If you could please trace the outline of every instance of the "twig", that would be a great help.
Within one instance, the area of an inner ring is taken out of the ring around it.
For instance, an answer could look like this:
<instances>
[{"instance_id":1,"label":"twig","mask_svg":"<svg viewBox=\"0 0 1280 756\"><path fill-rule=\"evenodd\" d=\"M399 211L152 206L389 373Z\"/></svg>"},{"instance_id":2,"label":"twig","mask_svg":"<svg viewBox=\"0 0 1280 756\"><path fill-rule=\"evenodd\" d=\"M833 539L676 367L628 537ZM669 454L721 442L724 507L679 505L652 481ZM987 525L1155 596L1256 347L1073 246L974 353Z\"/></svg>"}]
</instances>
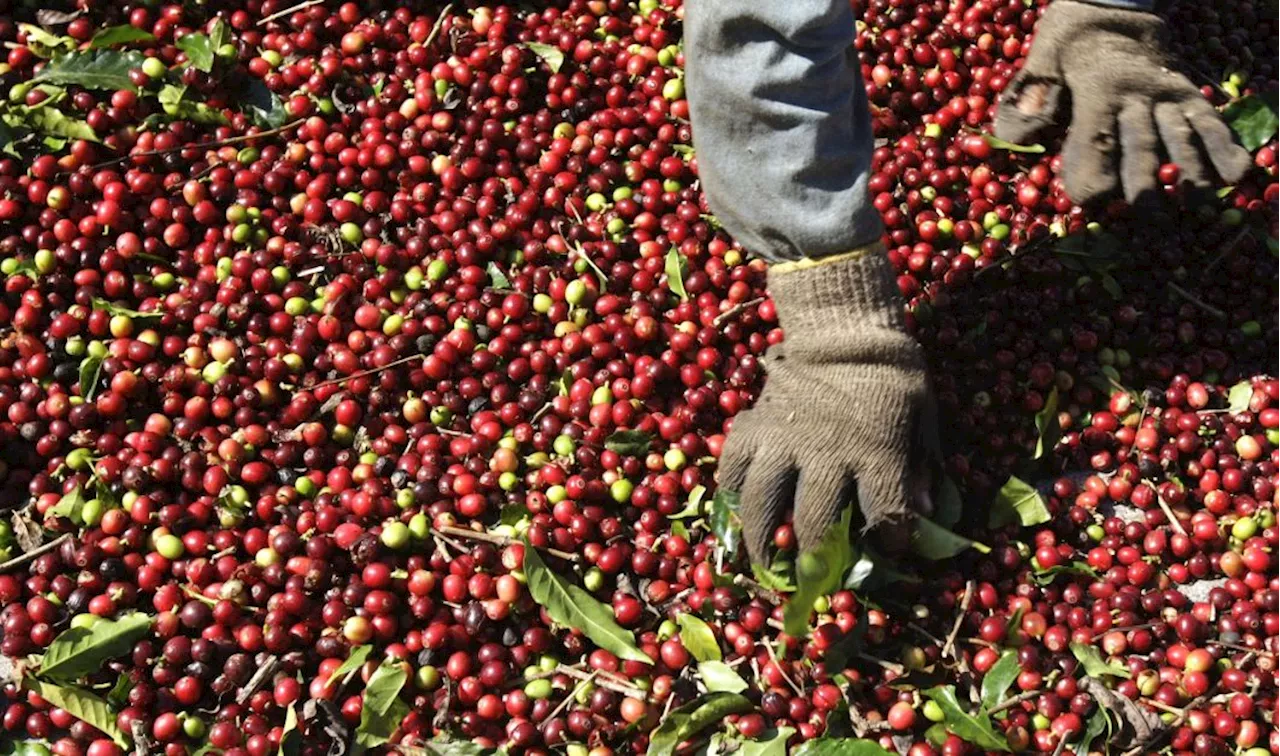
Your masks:
<instances>
[{"instance_id":1,"label":"twig","mask_svg":"<svg viewBox=\"0 0 1280 756\"><path fill-rule=\"evenodd\" d=\"M593 683L598 674L598 669L589 674L588 678L579 682L565 697L543 720L548 721L552 720L557 716L575 700L579 692L589 685Z\"/></svg>"},{"instance_id":2,"label":"twig","mask_svg":"<svg viewBox=\"0 0 1280 756\"><path fill-rule=\"evenodd\" d=\"M211 142L195 144L189 144L167 149L146 151L127 154L92 166L92 170L97 170L107 166L137 158L154 157L184 151L188 149L209 149L233 145L252 140L274 136L285 132L303 123L306 119L298 119L278 127L253 134L247 134Z\"/></svg>"},{"instance_id":3,"label":"twig","mask_svg":"<svg viewBox=\"0 0 1280 756\"><path fill-rule=\"evenodd\" d=\"M1093 636L1091 640L1096 641L1105 635L1112 632L1120 632L1125 633L1138 630L1152 629L1158 625L1165 623L1161 622L1150 622L1139 624L1112 628L1098 633Z\"/></svg>"},{"instance_id":4,"label":"twig","mask_svg":"<svg viewBox=\"0 0 1280 756\"><path fill-rule=\"evenodd\" d=\"M37 548L2 563L0 563L0 574L4 574L12 569L23 565L59 547L64 543L71 539L71 534L64 534Z\"/></svg>"},{"instance_id":5,"label":"twig","mask_svg":"<svg viewBox=\"0 0 1280 756\"><path fill-rule=\"evenodd\" d=\"M903 665L875 657L863 652L858 652L857 658L867 662L875 664L899 676L903 675L907 669Z\"/></svg>"},{"instance_id":6,"label":"twig","mask_svg":"<svg viewBox=\"0 0 1280 756\"><path fill-rule=\"evenodd\" d=\"M1129 750L1124 752L1121 756L1138 756L1149 751L1157 742L1184 723L1192 710L1196 709L1215 694L1219 686L1215 685L1211 690L1189 702L1170 724L1161 730ZM1148 700L1146 702L1150 704L1155 702Z\"/></svg>"},{"instance_id":7,"label":"twig","mask_svg":"<svg viewBox=\"0 0 1280 756\"><path fill-rule=\"evenodd\" d=\"M908 622L906 626L913 631L930 641L935 645L942 645L943 641L932 634L927 630L915 622Z\"/></svg>"},{"instance_id":8,"label":"twig","mask_svg":"<svg viewBox=\"0 0 1280 756\"><path fill-rule=\"evenodd\" d=\"M1251 227L1245 224L1230 241L1226 243L1212 261L1209 262L1203 269L1203 275L1211 274L1224 259L1233 252L1236 246L1247 236L1251 233Z\"/></svg>"},{"instance_id":9,"label":"twig","mask_svg":"<svg viewBox=\"0 0 1280 756\"><path fill-rule=\"evenodd\" d=\"M598 686L618 693L627 696L643 700L647 698L645 692L635 687L619 683L609 678L598 677L598 672L588 673L572 667L558 667L557 671L579 680L590 680Z\"/></svg>"},{"instance_id":10,"label":"twig","mask_svg":"<svg viewBox=\"0 0 1280 756\"><path fill-rule=\"evenodd\" d=\"M523 543L517 539L485 532L450 526L444 526L437 528L433 528L432 532L442 535L453 536L457 538L476 540L482 541L503 547L516 543ZM578 561L578 555L549 547L535 547L555 557L569 561Z\"/></svg>"},{"instance_id":11,"label":"twig","mask_svg":"<svg viewBox=\"0 0 1280 756\"><path fill-rule=\"evenodd\" d=\"M1161 711L1181 716L1185 714L1185 709L1171 706L1163 703L1153 698L1149 698L1144 701L1149 705Z\"/></svg>"},{"instance_id":12,"label":"twig","mask_svg":"<svg viewBox=\"0 0 1280 756\"><path fill-rule=\"evenodd\" d=\"M1065 749L1068 739L1065 734L1060 737L1052 753L1052 756L1060 756Z\"/></svg>"},{"instance_id":13,"label":"twig","mask_svg":"<svg viewBox=\"0 0 1280 756\"><path fill-rule=\"evenodd\" d=\"M796 694L800 699L805 697L803 690L796 684L786 672L772 645L765 643L766 651L777 668L781 677Z\"/></svg>"},{"instance_id":14,"label":"twig","mask_svg":"<svg viewBox=\"0 0 1280 756\"><path fill-rule=\"evenodd\" d=\"M764 598L775 605L781 602L782 598L777 592L762 585L743 574L739 573L734 576L733 580L733 584L746 589L748 593L752 593Z\"/></svg>"},{"instance_id":15,"label":"twig","mask_svg":"<svg viewBox=\"0 0 1280 756\"><path fill-rule=\"evenodd\" d=\"M131 732L134 742L134 748L133 753L137 756L149 756L152 752L150 740L147 735L145 722L141 718L135 719L131 722Z\"/></svg>"},{"instance_id":16,"label":"twig","mask_svg":"<svg viewBox=\"0 0 1280 756\"><path fill-rule=\"evenodd\" d=\"M1171 527L1180 535L1187 536L1188 534L1168 503L1165 500L1163 496L1157 495L1156 499L1159 506L1164 513L1166 517L1170 522Z\"/></svg>"},{"instance_id":17,"label":"twig","mask_svg":"<svg viewBox=\"0 0 1280 756\"><path fill-rule=\"evenodd\" d=\"M429 48L438 36L442 28L444 20L452 9L453 4L449 3L444 6L434 24L423 44L423 48Z\"/></svg>"},{"instance_id":18,"label":"twig","mask_svg":"<svg viewBox=\"0 0 1280 756\"><path fill-rule=\"evenodd\" d=\"M952 628L941 649L940 656L945 659L948 655L954 655L954 644L962 626L976 588L975 583L971 580L966 583L965 593Z\"/></svg>"},{"instance_id":19,"label":"twig","mask_svg":"<svg viewBox=\"0 0 1280 756\"><path fill-rule=\"evenodd\" d=\"M302 2L267 16L257 22L256 26L263 26L279 18L284 17L301 10L323 3L325 0L305 0Z\"/></svg>"},{"instance_id":20,"label":"twig","mask_svg":"<svg viewBox=\"0 0 1280 756\"><path fill-rule=\"evenodd\" d=\"M1263 649L1255 649L1239 644L1218 640L1209 641L1209 642L1220 646L1234 650L1272 657L1276 657L1277 653Z\"/></svg>"},{"instance_id":21,"label":"twig","mask_svg":"<svg viewBox=\"0 0 1280 756\"><path fill-rule=\"evenodd\" d=\"M992 715L1013 708L1042 694L1044 690L1038 689L1021 693L996 705L988 710L988 714Z\"/></svg>"},{"instance_id":22,"label":"twig","mask_svg":"<svg viewBox=\"0 0 1280 756\"><path fill-rule=\"evenodd\" d=\"M433 532L432 534L437 543L437 547L443 552L447 554L450 546L459 553L466 553L470 551L466 546L437 532Z\"/></svg>"},{"instance_id":23,"label":"twig","mask_svg":"<svg viewBox=\"0 0 1280 756\"><path fill-rule=\"evenodd\" d=\"M1187 290L1171 281L1166 284L1168 288L1172 293L1176 294L1193 305L1201 309L1216 319L1224 321L1228 320L1227 314L1220 309L1209 304L1200 299Z\"/></svg>"},{"instance_id":24,"label":"twig","mask_svg":"<svg viewBox=\"0 0 1280 756\"><path fill-rule=\"evenodd\" d=\"M427 355L422 354L415 354L395 360L383 366L360 371L344 377L327 380L306 388L312 391L316 389L332 385L337 385L352 380L376 374L416 359L421 359Z\"/></svg>"},{"instance_id":25,"label":"twig","mask_svg":"<svg viewBox=\"0 0 1280 756\"><path fill-rule=\"evenodd\" d=\"M711 325L714 328L718 329L727 321L745 311L751 307L761 304L765 301L765 297L758 297L753 299L738 303L714 318Z\"/></svg>"},{"instance_id":26,"label":"twig","mask_svg":"<svg viewBox=\"0 0 1280 756\"><path fill-rule=\"evenodd\" d=\"M268 655L248 682L236 695L236 703L242 705L273 675L280 665L278 657L274 655Z\"/></svg>"}]
</instances>

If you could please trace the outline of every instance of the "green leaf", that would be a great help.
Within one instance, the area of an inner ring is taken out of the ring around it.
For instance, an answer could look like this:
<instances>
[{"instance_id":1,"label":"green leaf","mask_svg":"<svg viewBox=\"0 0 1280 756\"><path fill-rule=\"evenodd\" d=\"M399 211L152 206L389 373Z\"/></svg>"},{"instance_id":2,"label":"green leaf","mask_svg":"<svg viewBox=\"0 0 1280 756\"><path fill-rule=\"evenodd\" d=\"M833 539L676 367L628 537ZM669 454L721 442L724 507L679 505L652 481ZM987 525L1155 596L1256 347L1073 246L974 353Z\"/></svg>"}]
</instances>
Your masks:
<instances>
[{"instance_id":1,"label":"green leaf","mask_svg":"<svg viewBox=\"0 0 1280 756\"><path fill-rule=\"evenodd\" d=\"M634 634L618 625L611 609L600 602L583 589L566 581L550 569L543 561L535 548L526 545L523 566L530 594L534 601L545 608L552 620L561 625L579 630L598 646L612 652L621 659L653 664L652 660L636 646Z\"/></svg>"},{"instance_id":2,"label":"green leaf","mask_svg":"<svg viewBox=\"0 0 1280 756\"><path fill-rule=\"evenodd\" d=\"M355 733L356 745L362 749L373 748L386 743L409 711L409 706L398 697L409 676L403 665L386 661L374 671L366 685L360 722Z\"/></svg>"},{"instance_id":3,"label":"green leaf","mask_svg":"<svg viewBox=\"0 0 1280 756\"><path fill-rule=\"evenodd\" d=\"M51 756L52 752L46 742L33 740L18 740L6 739L0 743L0 756Z\"/></svg>"},{"instance_id":4,"label":"green leaf","mask_svg":"<svg viewBox=\"0 0 1280 756\"><path fill-rule=\"evenodd\" d=\"M794 750L793 756L892 756L892 754L881 746L875 740L852 738L827 738L823 737L807 741Z\"/></svg>"},{"instance_id":5,"label":"green leaf","mask_svg":"<svg viewBox=\"0 0 1280 756\"><path fill-rule=\"evenodd\" d=\"M300 752L302 734L298 729L299 723L296 705L290 705L286 711L286 715L280 738L280 743L277 756L294 756Z\"/></svg>"},{"instance_id":6,"label":"green leaf","mask_svg":"<svg viewBox=\"0 0 1280 756\"><path fill-rule=\"evenodd\" d=\"M1071 651L1079 662L1085 674L1090 677L1101 677L1106 675L1124 678L1131 678L1131 674L1127 668L1119 664L1109 662L1103 658L1097 648L1084 643L1072 642L1070 646Z\"/></svg>"},{"instance_id":7,"label":"green leaf","mask_svg":"<svg viewBox=\"0 0 1280 756\"><path fill-rule=\"evenodd\" d=\"M52 34L37 26L29 24L19 24L18 29L26 34L26 46L36 57L49 58L63 52L70 52L76 49L76 41L71 37Z\"/></svg>"},{"instance_id":8,"label":"green leaf","mask_svg":"<svg viewBox=\"0 0 1280 756\"><path fill-rule=\"evenodd\" d=\"M702 514L702 503L704 499L706 491L705 486L697 485L691 491L685 507L680 511L669 516L668 519L675 520L699 516Z\"/></svg>"},{"instance_id":9,"label":"green leaf","mask_svg":"<svg viewBox=\"0 0 1280 756\"><path fill-rule=\"evenodd\" d=\"M165 114L179 120L185 120L204 125L221 125L228 121L221 112L210 107L206 103L193 101L186 99L187 87L175 85L165 85L157 95L159 102L164 110Z\"/></svg>"},{"instance_id":10,"label":"green leaf","mask_svg":"<svg viewBox=\"0 0 1280 756\"><path fill-rule=\"evenodd\" d=\"M87 400L92 399L96 389L103 361L101 357L89 355L82 360L79 369L79 383L81 396Z\"/></svg>"},{"instance_id":11,"label":"green leaf","mask_svg":"<svg viewBox=\"0 0 1280 756\"><path fill-rule=\"evenodd\" d=\"M693 614L686 612L677 615L676 620L680 630L680 641L692 656L699 662L712 661L720 661L722 657L721 650L713 630L705 621Z\"/></svg>"},{"instance_id":12,"label":"green leaf","mask_svg":"<svg viewBox=\"0 0 1280 756\"><path fill-rule=\"evenodd\" d=\"M1005 694L1016 681L1021 671L1015 650L1009 649L1004 652L996 663L987 671L982 680L981 695L982 705L987 708L993 708L1001 702Z\"/></svg>"},{"instance_id":13,"label":"green leaf","mask_svg":"<svg viewBox=\"0 0 1280 756\"><path fill-rule=\"evenodd\" d=\"M853 565L854 557L850 539L853 506L846 506L842 512L839 520L831 525L813 550L801 554L797 560L796 578L797 590L789 599L784 609L783 621L784 632L795 637L803 637L807 631L815 600L840 588L845 572Z\"/></svg>"},{"instance_id":14,"label":"green leaf","mask_svg":"<svg viewBox=\"0 0 1280 756\"><path fill-rule=\"evenodd\" d=\"M511 526L515 525L529 516L530 512L526 506L516 503L504 505L500 512L500 524Z\"/></svg>"},{"instance_id":15,"label":"green leaf","mask_svg":"<svg viewBox=\"0 0 1280 756\"><path fill-rule=\"evenodd\" d=\"M763 587L778 593L792 593L797 589L792 577L792 564L788 561L775 562L768 567L758 563L752 563L751 567L756 581Z\"/></svg>"},{"instance_id":16,"label":"green leaf","mask_svg":"<svg viewBox=\"0 0 1280 756\"><path fill-rule=\"evenodd\" d=\"M53 59L33 78L31 82L81 86L86 89L105 90L134 90L133 86L128 77L128 71L140 67L144 58L138 51L94 50L67 54Z\"/></svg>"},{"instance_id":17,"label":"green leaf","mask_svg":"<svg viewBox=\"0 0 1280 756\"><path fill-rule=\"evenodd\" d=\"M1244 147L1252 153L1276 136L1280 124L1275 91L1265 98L1258 95L1249 95L1231 102L1223 111L1223 118L1237 135Z\"/></svg>"},{"instance_id":18,"label":"green leaf","mask_svg":"<svg viewBox=\"0 0 1280 756\"><path fill-rule=\"evenodd\" d=\"M497 264L492 261L488 263L487 271L493 288L501 290L510 290L512 285L509 279Z\"/></svg>"},{"instance_id":19,"label":"green leaf","mask_svg":"<svg viewBox=\"0 0 1280 756\"><path fill-rule=\"evenodd\" d=\"M210 27L209 35L212 46L216 54L217 50L224 45L233 42L230 27L221 17L214 19Z\"/></svg>"},{"instance_id":20,"label":"green leaf","mask_svg":"<svg viewBox=\"0 0 1280 756\"><path fill-rule=\"evenodd\" d=\"M286 123L288 116L283 100L268 88L261 79L251 78L245 87L238 101L242 106L243 111L256 126L266 129L273 129L281 127Z\"/></svg>"},{"instance_id":21,"label":"green leaf","mask_svg":"<svg viewBox=\"0 0 1280 756\"><path fill-rule=\"evenodd\" d=\"M741 742L739 753L743 756L787 756L787 742L795 732L795 728L783 727L777 729L772 735L758 740L745 740Z\"/></svg>"},{"instance_id":22,"label":"green leaf","mask_svg":"<svg viewBox=\"0 0 1280 756\"><path fill-rule=\"evenodd\" d=\"M1074 561L1068 564L1059 565L1046 569L1039 569L1032 575L1035 582L1040 585L1049 585L1058 575L1084 576L1096 579L1100 574L1086 562Z\"/></svg>"},{"instance_id":23,"label":"green leaf","mask_svg":"<svg viewBox=\"0 0 1280 756\"><path fill-rule=\"evenodd\" d=\"M499 752L494 749L484 747L470 741L452 739L445 733L421 744L427 756L486 756L497 753L505 753L505 751Z\"/></svg>"},{"instance_id":24,"label":"green leaf","mask_svg":"<svg viewBox=\"0 0 1280 756\"><path fill-rule=\"evenodd\" d=\"M1243 381L1232 386L1228 393L1228 411L1232 413L1239 413L1247 410L1253 395L1253 387L1251 381Z\"/></svg>"},{"instance_id":25,"label":"green leaf","mask_svg":"<svg viewBox=\"0 0 1280 756\"><path fill-rule=\"evenodd\" d=\"M844 588L855 591L870 591L900 582L919 583L919 578L899 570L891 560L881 555L864 542L860 547L855 549L855 558L854 563L843 583Z\"/></svg>"},{"instance_id":26,"label":"green leaf","mask_svg":"<svg viewBox=\"0 0 1280 756\"><path fill-rule=\"evenodd\" d=\"M126 24L102 28L94 34L89 43L89 49L98 49L140 42L149 42L155 40L154 35L131 25Z\"/></svg>"},{"instance_id":27,"label":"green leaf","mask_svg":"<svg viewBox=\"0 0 1280 756\"><path fill-rule=\"evenodd\" d=\"M1035 424L1038 435L1037 442L1033 459L1037 460L1052 452L1062 434L1062 430L1058 416L1059 394L1055 385L1050 391L1041 410L1035 416Z\"/></svg>"},{"instance_id":28,"label":"green leaf","mask_svg":"<svg viewBox=\"0 0 1280 756\"><path fill-rule=\"evenodd\" d=\"M62 686L35 678L29 677L24 680L24 685L54 706L65 710L73 716L91 725L102 732L122 748L129 749L129 743L124 734L117 725L116 716L105 700L87 691L73 686Z\"/></svg>"},{"instance_id":29,"label":"green leaf","mask_svg":"<svg viewBox=\"0 0 1280 756\"><path fill-rule=\"evenodd\" d=\"M606 449L625 456L642 456L648 452L653 437L645 431L635 430L619 430L609 435L606 439L604 445Z\"/></svg>"},{"instance_id":30,"label":"green leaf","mask_svg":"<svg viewBox=\"0 0 1280 756\"><path fill-rule=\"evenodd\" d=\"M1108 729L1110 722L1105 708L1099 706L1088 719L1074 750L1077 754L1086 752L1091 743Z\"/></svg>"},{"instance_id":31,"label":"green leaf","mask_svg":"<svg viewBox=\"0 0 1280 756\"><path fill-rule=\"evenodd\" d=\"M672 247L667 254L665 260L665 271L667 278L667 285L670 291L675 294L683 301L688 300L688 295L684 285L683 277L687 264L687 259L679 253L678 248Z\"/></svg>"},{"instance_id":32,"label":"green leaf","mask_svg":"<svg viewBox=\"0 0 1280 756\"><path fill-rule=\"evenodd\" d=\"M85 121L68 116L56 107L37 107L35 108L23 108L21 112L16 114L21 120L21 125L39 135L46 137L73 139L80 139L93 142L100 142L99 137L89 124Z\"/></svg>"},{"instance_id":33,"label":"green leaf","mask_svg":"<svg viewBox=\"0 0 1280 756\"><path fill-rule=\"evenodd\" d=\"M1045 523L1051 519L1051 515L1043 498L1034 487L1015 476L1011 476L1001 488L991 506L988 518L988 528L998 528L1013 523L1019 523L1025 528Z\"/></svg>"},{"instance_id":34,"label":"green leaf","mask_svg":"<svg viewBox=\"0 0 1280 756\"><path fill-rule=\"evenodd\" d=\"M981 553L988 553L990 549L984 545L958 535L926 518L918 517L915 522L915 526L912 537L912 547L915 554L926 559L937 561L950 558L970 548L977 550Z\"/></svg>"},{"instance_id":35,"label":"green leaf","mask_svg":"<svg viewBox=\"0 0 1280 756\"><path fill-rule=\"evenodd\" d=\"M215 48L212 41L208 35L201 33L192 33L183 35L177 39L175 43L178 48L186 54L189 65L197 70L207 73L212 70L215 60Z\"/></svg>"},{"instance_id":36,"label":"green leaf","mask_svg":"<svg viewBox=\"0 0 1280 756\"><path fill-rule=\"evenodd\" d=\"M985 750L1006 751L1010 750L1004 737L996 732L984 708L975 714L970 714L962 708L956 696L954 686L947 685L932 688L924 691L924 695L932 700L940 706L945 716L944 723L948 731L966 741L974 744Z\"/></svg>"},{"instance_id":37,"label":"green leaf","mask_svg":"<svg viewBox=\"0 0 1280 756\"><path fill-rule=\"evenodd\" d=\"M546 63L553 74L558 73L563 65L565 58L564 53L556 46L542 43L530 42L525 45L539 58Z\"/></svg>"},{"instance_id":38,"label":"green leaf","mask_svg":"<svg viewBox=\"0 0 1280 756\"><path fill-rule=\"evenodd\" d=\"M934 503L933 521L937 524L948 529L952 528L960 521L963 511L963 498L958 486L950 476L943 476L938 488Z\"/></svg>"},{"instance_id":39,"label":"green leaf","mask_svg":"<svg viewBox=\"0 0 1280 756\"><path fill-rule=\"evenodd\" d=\"M722 661L713 660L700 662L698 666L698 673L706 689L711 692L717 692L740 693L749 687L745 680L731 667Z\"/></svg>"},{"instance_id":40,"label":"green leaf","mask_svg":"<svg viewBox=\"0 0 1280 756\"><path fill-rule=\"evenodd\" d=\"M943 723L936 723L927 728L924 734L925 740L935 747L940 748L950 735Z\"/></svg>"},{"instance_id":41,"label":"green leaf","mask_svg":"<svg viewBox=\"0 0 1280 756\"><path fill-rule=\"evenodd\" d=\"M401 692L408 678L408 673L403 665L387 661L378 666L370 677L364 691L362 710L381 716L389 711Z\"/></svg>"},{"instance_id":42,"label":"green leaf","mask_svg":"<svg viewBox=\"0 0 1280 756\"><path fill-rule=\"evenodd\" d=\"M107 660L124 655L130 651L136 642L150 631L152 620L146 614L131 613L114 620L102 619L89 628L72 628L63 632L52 641L44 653L40 667L40 676L57 681L71 681L99 670Z\"/></svg>"},{"instance_id":43,"label":"green leaf","mask_svg":"<svg viewBox=\"0 0 1280 756\"><path fill-rule=\"evenodd\" d=\"M673 756L679 744L706 728L733 714L750 711L753 707L749 700L737 693L715 692L709 693L671 711L651 734L648 756Z\"/></svg>"},{"instance_id":44,"label":"green leaf","mask_svg":"<svg viewBox=\"0 0 1280 756\"><path fill-rule=\"evenodd\" d=\"M1021 145L1003 140L989 134L982 134L983 138L992 148L1002 150L1019 153L1023 153L1040 154L1045 152L1046 148L1041 144Z\"/></svg>"},{"instance_id":45,"label":"green leaf","mask_svg":"<svg viewBox=\"0 0 1280 756\"><path fill-rule=\"evenodd\" d=\"M119 673L117 680L107 695L106 700L114 709L121 709L128 705L128 696L134 685L126 673Z\"/></svg>"},{"instance_id":46,"label":"green leaf","mask_svg":"<svg viewBox=\"0 0 1280 756\"><path fill-rule=\"evenodd\" d=\"M739 515L740 501L738 493L724 489L719 489L713 498L710 509L709 523L712 531L723 548L730 559L736 554L741 541L742 527Z\"/></svg>"},{"instance_id":47,"label":"green leaf","mask_svg":"<svg viewBox=\"0 0 1280 756\"><path fill-rule=\"evenodd\" d=\"M1123 299L1124 295L1123 289L1115 278L1109 274L1101 274L1100 281L1102 287L1114 300L1119 301Z\"/></svg>"},{"instance_id":48,"label":"green leaf","mask_svg":"<svg viewBox=\"0 0 1280 756\"><path fill-rule=\"evenodd\" d=\"M338 683L349 674L359 669L367 660L373 649L373 645L359 645L352 648L346 660L336 668L326 683L326 687L332 686Z\"/></svg>"},{"instance_id":49,"label":"green leaf","mask_svg":"<svg viewBox=\"0 0 1280 756\"><path fill-rule=\"evenodd\" d=\"M86 501L82 487L78 485L69 492L63 495L59 501L48 511L50 515L69 519L78 524L83 524L82 510Z\"/></svg>"},{"instance_id":50,"label":"green leaf","mask_svg":"<svg viewBox=\"0 0 1280 756\"><path fill-rule=\"evenodd\" d=\"M123 316L131 318L158 318L163 317L163 313L159 312L143 312L114 304L102 298L95 297L92 301L93 309L104 310L111 316Z\"/></svg>"}]
</instances>

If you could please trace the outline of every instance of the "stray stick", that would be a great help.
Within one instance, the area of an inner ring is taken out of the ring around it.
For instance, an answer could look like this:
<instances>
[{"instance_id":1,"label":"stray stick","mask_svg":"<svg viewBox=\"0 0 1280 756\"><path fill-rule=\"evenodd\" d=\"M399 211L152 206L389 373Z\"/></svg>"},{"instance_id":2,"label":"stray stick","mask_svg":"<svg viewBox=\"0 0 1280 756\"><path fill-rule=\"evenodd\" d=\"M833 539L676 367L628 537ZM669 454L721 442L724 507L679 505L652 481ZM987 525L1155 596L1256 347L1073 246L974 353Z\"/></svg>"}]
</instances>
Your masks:
<instances>
[{"instance_id":1,"label":"stray stick","mask_svg":"<svg viewBox=\"0 0 1280 756\"><path fill-rule=\"evenodd\" d=\"M64 543L71 539L71 534L63 534L57 538L39 547L7 561L0 563L0 574L6 573L16 567L21 566L59 547Z\"/></svg>"},{"instance_id":2,"label":"stray stick","mask_svg":"<svg viewBox=\"0 0 1280 756\"><path fill-rule=\"evenodd\" d=\"M944 658L949 655L954 655L954 649L955 641L963 624L965 616L972 601L973 594L976 589L975 583L971 580L966 583L965 593L963 598L952 629L945 641L941 651L941 657Z\"/></svg>"}]
</instances>

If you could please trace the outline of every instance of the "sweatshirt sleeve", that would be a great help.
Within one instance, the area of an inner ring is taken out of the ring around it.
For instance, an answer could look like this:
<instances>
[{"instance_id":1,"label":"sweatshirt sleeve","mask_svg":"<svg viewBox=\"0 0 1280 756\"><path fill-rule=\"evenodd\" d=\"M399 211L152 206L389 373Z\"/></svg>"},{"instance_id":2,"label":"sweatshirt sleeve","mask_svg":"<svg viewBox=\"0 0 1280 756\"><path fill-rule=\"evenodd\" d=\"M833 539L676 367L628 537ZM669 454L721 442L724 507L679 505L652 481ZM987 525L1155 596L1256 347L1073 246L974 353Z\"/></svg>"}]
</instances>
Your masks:
<instances>
[{"instance_id":1,"label":"sweatshirt sleeve","mask_svg":"<svg viewBox=\"0 0 1280 756\"><path fill-rule=\"evenodd\" d=\"M1116 8L1143 11L1152 11L1154 8L1154 0L1081 0L1090 4L1106 6Z\"/></svg>"},{"instance_id":2,"label":"sweatshirt sleeve","mask_svg":"<svg viewBox=\"0 0 1280 756\"><path fill-rule=\"evenodd\" d=\"M883 228L871 203L867 191L873 140L866 96L853 43L855 25L848 0L688 0L685 18L686 82L700 178L710 206L722 223L749 251L772 262L832 256L878 240Z\"/></svg>"}]
</instances>

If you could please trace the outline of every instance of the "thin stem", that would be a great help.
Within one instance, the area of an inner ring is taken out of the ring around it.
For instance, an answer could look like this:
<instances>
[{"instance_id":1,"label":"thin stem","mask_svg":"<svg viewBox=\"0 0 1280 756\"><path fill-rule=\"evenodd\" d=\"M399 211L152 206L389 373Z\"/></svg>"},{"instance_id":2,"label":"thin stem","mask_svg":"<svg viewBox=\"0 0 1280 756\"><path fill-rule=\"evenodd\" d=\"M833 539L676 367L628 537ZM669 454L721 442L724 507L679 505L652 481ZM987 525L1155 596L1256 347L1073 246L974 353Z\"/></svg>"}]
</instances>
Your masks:
<instances>
[{"instance_id":1,"label":"thin stem","mask_svg":"<svg viewBox=\"0 0 1280 756\"><path fill-rule=\"evenodd\" d=\"M209 149L233 145L256 139L274 136L285 132L303 123L306 119L299 119L275 128L252 134L247 134L216 141L198 144L189 144L162 150L152 150L128 154L102 162L91 168L95 171L107 166L137 158L160 156L195 148Z\"/></svg>"},{"instance_id":2,"label":"thin stem","mask_svg":"<svg viewBox=\"0 0 1280 756\"><path fill-rule=\"evenodd\" d=\"M37 548L2 563L0 563L0 574L4 574L16 567L21 566L59 547L64 543L71 539L71 534L64 534Z\"/></svg>"},{"instance_id":3,"label":"thin stem","mask_svg":"<svg viewBox=\"0 0 1280 756\"><path fill-rule=\"evenodd\" d=\"M1042 690L1038 689L1036 690L1023 692L1012 698L1006 700L989 709L988 714L992 715L1013 708L1042 694Z\"/></svg>"},{"instance_id":4,"label":"thin stem","mask_svg":"<svg viewBox=\"0 0 1280 756\"><path fill-rule=\"evenodd\" d=\"M453 4L449 3L443 8L423 44L423 48L429 48L438 36L442 28L444 20L452 9Z\"/></svg>"},{"instance_id":5,"label":"thin stem","mask_svg":"<svg viewBox=\"0 0 1280 756\"><path fill-rule=\"evenodd\" d=\"M305 1L267 16L257 22L256 26L263 26L277 19L290 15L295 12L305 9L309 7L321 4L325 0L303 0Z\"/></svg>"},{"instance_id":6,"label":"thin stem","mask_svg":"<svg viewBox=\"0 0 1280 756\"><path fill-rule=\"evenodd\" d=\"M425 357L423 354L415 354L395 360L383 366L362 371L344 377L327 380L309 387L308 390L314 391L314 390L332 385L337 385L352 380L377 374L411 361Z\"/></svg>"},{"instance_id":7,"label":"thin stem","mask_svg":"<svg viewBox=\"0 0 1280 756\"><path fill-rule=\"evenodd\" d=\"M714 318L711 324L713 328L719 329L724 323L745 311L751 307L761 304L765 301L765 297L758 297L737 304L727 310Z\"/></svg>"},{"instance_id":8,"label":"thin stem","mask_svg":"<svg viewBox=\"0 0 1280 756\"><path fill-rule=\"evenodd\" d=\"M444 526L432 529L436 534L456 537L454 538L477 540L503 547L522 542L517 539L486 532L451 526ZM549 547L535 547L555 557L569 561L578 561L579 555Z\"/></svg>"},{"instance_id":9,"label":"thin stem","mask_svg":"<svg viewBox=\"0 0 1280 756\"><path fill-rule=\"evenodd\" d=\"M1220 309L1209 304L1200 299L1184 288L1171 281L1166 284L1170 291L1197 307L1201 309L1216 319L1225 321L1229 318L1226 313Z\"/></svg>"},{"instance_id":10,"label":"thin stem","mask_svg":"<svg viewBox=\"0 0 1280 756\"><path fill-rule=\"evenodd\" d=\"M972 580L967 582L963 599L953 626L942 647L940 654L943 659L950 654L954 656L954 645L964 621L965 616L971 603L976 586Z\"/></svg>"}]
</instances>

